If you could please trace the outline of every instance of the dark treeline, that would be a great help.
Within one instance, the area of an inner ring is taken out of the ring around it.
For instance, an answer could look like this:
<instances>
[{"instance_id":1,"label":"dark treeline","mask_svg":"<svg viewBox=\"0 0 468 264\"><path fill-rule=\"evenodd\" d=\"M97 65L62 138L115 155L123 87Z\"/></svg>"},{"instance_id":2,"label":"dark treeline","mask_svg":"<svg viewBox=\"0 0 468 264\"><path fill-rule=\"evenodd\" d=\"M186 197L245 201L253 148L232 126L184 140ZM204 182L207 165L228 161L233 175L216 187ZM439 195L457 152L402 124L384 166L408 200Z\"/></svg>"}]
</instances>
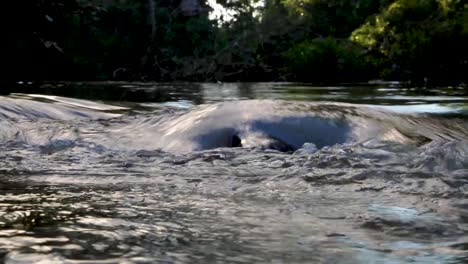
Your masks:
<instances>
[{"instance_id":1,"label":"dark treeline","mask_svg":"<svg viewBox=\"0 0 468 264\"><path fill-rule=\"evenodd\" d=\"M408 81L424 84L453 84L466 83L468 79L468 2L464 0L217 0L224 9L221 13L202 0L27 0L23 1L10 1L2 7L4 17L2 74L7 80L71 80L238 81L352 82L380 79ZM218 14L217 20L209 15Z\"/></svg>"}]
</instances>

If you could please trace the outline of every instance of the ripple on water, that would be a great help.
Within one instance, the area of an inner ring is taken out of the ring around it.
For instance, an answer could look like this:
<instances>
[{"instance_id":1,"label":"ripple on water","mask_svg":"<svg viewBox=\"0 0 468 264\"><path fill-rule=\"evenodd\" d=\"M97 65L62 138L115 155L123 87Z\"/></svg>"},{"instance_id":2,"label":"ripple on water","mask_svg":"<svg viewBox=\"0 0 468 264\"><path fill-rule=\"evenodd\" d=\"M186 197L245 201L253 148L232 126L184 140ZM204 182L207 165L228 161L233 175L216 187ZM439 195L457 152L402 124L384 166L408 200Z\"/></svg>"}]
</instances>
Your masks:
<instances>
[{"instance_id":1,"label":"ripple on water","mask_svg":"<svg viewBox=\"0 0 468 264\"><path fill-rule=\"evenodd\" d=\"M152 263L268 263L278 261L293 263L373 263L462 263L467 257L467 191L468 145L463 139L463 129L463 124L452 124L449 119L436 123L426 117L393 115L386 112L367 112L359 107L327 104L320 114L361 119L373 118L385 124L377 130L398 125L401 131L389 130L410 141L402 141L389 136L339 142L324 145L309 143L293 151L283 152L263 146L225 147L187 152L172 152L154 148L155 144L139 145L149 140L163 142L166 138L139 132L156 128L167 119L178 120L192 116L190 110L167 111L154 119L149 113L134 113L99 121L83 118L62 120L60 116L23 115L20 123L4 118L0 132L0 253L5 263L114 263L119 262ZM55 109L71 115L70 107L77 111L86 106L85 102L66 103L66 110L28 101L10 100L0 111L16 117L21 113L13 109ZM200 122L200 129L224 116L215 111L219 106L212 113L195 110L200 115L208 114L209 123ZM290 113L306 107L317 110L317 104L290 104L284 112ZM416 134L424 136L428 141L414 140ZM260 122L264 129L269 132L275 130ZM224 121L243 119L229 116ZM268 101L270 107L284 107ZM294 126L296 119L291 119L287 126ZM237 104L230 104L227 109L236 109ZM276 136L274 140L289 141ZM446 121L452 126L441 126Z\"/></svg>"}]
</instances>

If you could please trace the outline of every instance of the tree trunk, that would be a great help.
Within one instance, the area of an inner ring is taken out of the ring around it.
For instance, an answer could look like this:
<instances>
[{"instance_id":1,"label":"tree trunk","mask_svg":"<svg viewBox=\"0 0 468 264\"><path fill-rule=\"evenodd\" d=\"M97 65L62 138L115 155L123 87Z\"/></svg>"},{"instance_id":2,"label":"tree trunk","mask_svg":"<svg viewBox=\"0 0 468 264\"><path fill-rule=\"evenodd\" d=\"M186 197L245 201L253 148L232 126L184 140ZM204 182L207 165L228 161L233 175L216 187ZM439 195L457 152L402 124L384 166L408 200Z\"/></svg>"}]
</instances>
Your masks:
<instances>
[{"instance_id":1,"label":"tree trunk","mask_svg":"<svg viewBox=\"0 0 468 264\"><path fill-rule=\"evenodd\" d=\"M155 39L156 35L156 29L157 31L156 24L156 15L155 17L156 5L155 0L148 0L148 20L151 27L151 41L153 41Z\"/></svg>"},{"instance_id":2,"label":"tree trunk","mask_svg":"<svg viewBox=\"0 0 468 264\"><path fill-rule=\"evenodd\" d=\"M145 54L141 59L141 67L144 72L148 69L153 68L155 63L153 47L156 38L157 30L156 18L155 14L156 8L156 4L155 0L143 0L143 12L147 17L146 22L147 20L147 25L150 29L150 34L149 36Z\"/></svg>"}]
</instances>

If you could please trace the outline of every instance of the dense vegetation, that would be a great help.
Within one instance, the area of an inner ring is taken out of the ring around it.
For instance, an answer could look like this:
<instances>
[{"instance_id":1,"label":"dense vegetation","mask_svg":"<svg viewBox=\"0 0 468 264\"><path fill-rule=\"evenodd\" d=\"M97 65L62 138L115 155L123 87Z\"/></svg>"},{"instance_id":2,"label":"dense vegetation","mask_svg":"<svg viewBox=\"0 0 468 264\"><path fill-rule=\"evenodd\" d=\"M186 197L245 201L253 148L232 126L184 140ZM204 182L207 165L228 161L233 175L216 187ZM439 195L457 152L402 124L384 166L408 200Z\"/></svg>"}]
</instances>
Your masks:
<instances>
[{"instance_id":1,"label":"dense vegetation","mask_svg":"<svg viewBox=\"0 0 468 264\"><path fill-rule=\"evenodd\" d=\"M169 81L177 80L196 81L278 81L350 82L381 78L415 82L423 84L434 83L459 84L468 81L468 3L463 0L217 0L224 10L221 15L202 0L30 0L26 1L9 1L4 7L4 17L9 17L3 24L8 27L3 33L3 77L12 80L144 80ZM218 18L209 17L218 13Z\"/></svg>"}]
</instances>

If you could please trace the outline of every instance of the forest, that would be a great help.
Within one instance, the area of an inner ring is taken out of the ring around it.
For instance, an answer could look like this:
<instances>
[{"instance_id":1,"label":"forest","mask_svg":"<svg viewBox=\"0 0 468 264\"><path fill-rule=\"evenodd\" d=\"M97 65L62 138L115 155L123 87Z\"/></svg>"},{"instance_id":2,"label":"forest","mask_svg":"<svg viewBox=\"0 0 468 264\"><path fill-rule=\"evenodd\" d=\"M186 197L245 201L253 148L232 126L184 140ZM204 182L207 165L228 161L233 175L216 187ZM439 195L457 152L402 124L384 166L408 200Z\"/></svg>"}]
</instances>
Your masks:
<instances>
[{"instance_id":1,"label":"forest","mask_svg":"<svg viewBox=\"0 0 468 264\"><path fill-rule=\"evenodd\" d=\"M2 73L4 81L87 81L104 80L127 81L251 82L264 81L286 81L320 83L349 83L373 80L388 80L406 82L419 85L464 85L468 80L468 2L463 0L197 0L28 0L24 1L9 1L4 6L3 24Z\"/></svg>"}]
</instances>

